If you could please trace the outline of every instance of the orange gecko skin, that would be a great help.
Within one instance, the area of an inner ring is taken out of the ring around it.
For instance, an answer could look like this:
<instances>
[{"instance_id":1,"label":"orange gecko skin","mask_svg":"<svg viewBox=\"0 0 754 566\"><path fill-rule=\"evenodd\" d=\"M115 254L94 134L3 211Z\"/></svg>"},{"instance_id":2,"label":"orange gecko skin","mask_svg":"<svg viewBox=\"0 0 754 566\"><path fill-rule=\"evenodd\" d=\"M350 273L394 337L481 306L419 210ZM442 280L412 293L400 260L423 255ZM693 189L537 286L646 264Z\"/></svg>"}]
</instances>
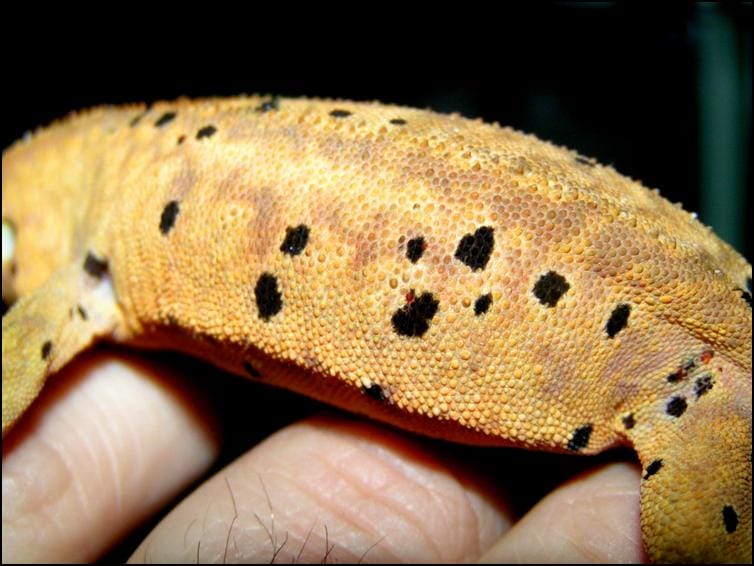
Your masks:
<instances>
[{"instance_id":1,"label":"orange gecko skin","mask_svg":"<svg viewBox=\"0 0 754 566\"><path fill-rule=\"evenodd\" d=\"M14 304L3 319L2 427L4 435L34 399L48 376L99 339L190 352L249 378L280 385L413 431L456 441L592 454L617 445L633 445L642 463L641 516L645 547L654 561L752 561L751 468L752 330L751 265L688 212L596 161L496 124L397 106L346 101L242 97L101 108L77 114L23 139L3 153L3 232L13 236L12 255L3 259L3 296Z\"/></svg>"}]
</instances>

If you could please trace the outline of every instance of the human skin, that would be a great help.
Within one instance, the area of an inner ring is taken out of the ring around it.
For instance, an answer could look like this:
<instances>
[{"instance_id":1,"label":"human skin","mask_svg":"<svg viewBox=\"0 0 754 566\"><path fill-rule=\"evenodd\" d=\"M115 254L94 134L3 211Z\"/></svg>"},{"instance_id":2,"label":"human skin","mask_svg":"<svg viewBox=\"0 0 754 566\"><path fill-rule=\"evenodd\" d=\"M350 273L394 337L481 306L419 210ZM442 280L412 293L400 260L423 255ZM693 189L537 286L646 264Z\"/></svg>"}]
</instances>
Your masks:
<instances>
[{"instance_id":1,"label":"human skin","mask_svg":"<svg viewBox=\"0 0 754 566\"><path fill-rule=\"evenodd\" d=\"M193 489L186 491L215 463L222 445L222 413L175 370L149 358L101 349L77 361L59 375L3 443L3 562L95 561L133 530L170 505L174 506L131 555L131 562L309 562L313 561L416 562L461 561L508 562L645 562L639 520L639 466L631 463L604 463L557 486L522 517L514 516L505 493L527 489L455 458L443 445L351 417L319 416L298 421L273 434ZM249 411L255 410L251 396Z\"/></svg>"}]
</instances>

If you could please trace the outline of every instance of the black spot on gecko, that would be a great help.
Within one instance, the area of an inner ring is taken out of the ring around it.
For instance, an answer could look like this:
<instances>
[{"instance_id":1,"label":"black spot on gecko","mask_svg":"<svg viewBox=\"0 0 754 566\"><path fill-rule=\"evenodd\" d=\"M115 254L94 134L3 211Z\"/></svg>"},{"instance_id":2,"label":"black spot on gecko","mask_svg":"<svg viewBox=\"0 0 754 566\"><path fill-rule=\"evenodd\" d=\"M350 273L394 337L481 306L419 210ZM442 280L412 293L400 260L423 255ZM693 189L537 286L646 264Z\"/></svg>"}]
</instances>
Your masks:
<instances>
[{"instance_id":1,"label":"black spot on gecko","mask_svg":"<svg viewBox=\"0 0 754 566\"><path fill-rule=\"evenodd\" d=\"M423 237L419 236L420 237L413 238L407 242L406 252L406 256L412 263L416 263L422 256L424 252L426 246L425 241Z\"/></svg>"},{"instance_id":2,"label":"black spot on gecko","mask_svg":"<svg viewBox=\"0 0 754 566\"><path fill-rule=\"evenodd\" d=\"M344 118L350 116L352 113L349 111L341 109L334 109L329 113L331 117L340 118Z\"/></svg>"},{"instance_id":3,"label":"black spot on gecko","mask_svg":"<svg viewBox=\"0 0 754 566\"><path fill-rule=\"evenodd\" d=\"M689 357L684 359L682 363L676 371L668 375L665 379L670 383L676 383L680 381L686 377L698 367L697 360L693 357Z\"/></svg>"},{"instance_id":4,"label":"black spot on gecko","mask_svg":"<svg viewBox=\"0 0 754 566\"><path fill-rule=\"evenodd\" d=\"M743 298L749 306L751 309L752 305L752 293L743 289L738 289L741 295L741 298Z\"/></svg>"},{"instance_id":5,"label":"black spot on gecko","mask_svg":"<svg viewBox=\"0 0 754 566\"><path fill-rule=\"evenodd\" d=\"M697 400L706 393L711 390L714 384L714 379L712 373L705 373L697 378L695 381L694 388Z\"/></svg>"},{"instance_id":6,"label":"black spot on gecko","mask_svg":"<svg viewBox=\"0 0 754 566\"><path fill-rule=\"evenodd\" d=\"M455 253L455 257L471 268L474 271L481 270L487 265L494 247L494 236L492 227L483 226L477 229L474 234L466 234L461 239Z\"/></svg>"},{"instance_id":7,"label":"black spot on gecko","mask_svg":"<svg viewBox=\"0 0 754 566\"><path fill-rule=\"evenodd\" d=\"M131 127L135 127L147 113L147 111L146 111L137 115L129 122L129 126Z\"/></svg>"},{"instance_id":8,"label":"black spot on gecko","mask_svg":"<svg viewBox=\"0 0 754 566\"><path fill-rule=\"evenodd\" d=\"M269 273L263 273L259 278L255 287L255 297L257 305L259 317L267 321L272 316L280 312L282 308L282 298L278 286L276 277Z\"/></svg>"},{"instance_id":9,"label":"black spot on gecko","mask_svg":"<svg viewBox=\"0 0 754 566\"><path fill-rule=\"evenodd\" d=\"M408 122L404 119L400 118L395 118L390 120L390 123L394 125L404 125Z\"/></svg>"},{"instance_id":10,"label":"black spot on gecko","mask_svg":"<svg viewBox=\"0 0 754 566\"><path fill-rule=\"evenodd\" d=\"M176 112L166 112L154 123L155 127L162 127L174 120L176 116Z\"/></svg>"},{"instance_id":11,"label":"black spot on gecko","mask_svg":"<svg viewBox=\"0 0 754 566\"><path fill-rule=\"evenodd\" d=\"M94 278L100 279L107 273L108 267L107 261L96 257L92 252L88 252L84 261L83 268L85 272Z\"/></svg>"},{"instance_id":12,"label":"black spot on gecko","mask_svg":"<svg viewBox=\"0 0 754 566\"><path fill-rule=\"evenodd\" d=\"M198 140L206 137L210 137L216 133L217 128L211 125L200 128L196 135L196 139Z\"/></svg>"},{"instance_id":13,"label":"black spot on gecko","mask_svg":"<svg viewBox=\"0 0 754 566\"><path fill-rule=\"evenodd\" d=\"M308 243L309 229L306 225L302 224L296 227L286 227L286 235L280 249L284 253L293 256L299 255L304 249Z\"/></svg>"},{"instance_id":14,"label":"black spot on gecko","mask_svg":"<svg viewBox=\"0 0 754 566\"><path fill-rule=\"evenodd\" d=\"M422 295L408 303L396 311L392 317L392 322L395 332L402 336L420 337L429 329L429 322L437 312L439 303L430 292L424 292Z\"/></svg>"},{"instance_id":15,"label":"black spot on gecko","mask_svg":"<svg viewBox=\"0 0 754 566\"><path fill-rule=\"evenodd\" d=\"M179 202L174 200L168 203L163 210L160 221L159 228L163 235L167 235L169 233L173 226L180 209Z\"/></svg>"},{"instance_id":16,"label":"black spot on gecko","mask_svg":"<svg viewBox=\"0 0 754 566\"><path fill-rule=\"evenodd\" d=\"M186 135L180 135L177 140L177 145L181 145L186 139Z\"/></svg>"},{"instance_id":17,"label":"black spot on gecko","mask_svg":"<svg viewBox=\"0 0 754 566\"><path fill-rule=\"evenodd\" d=\"M573 434L567 445L568 449L575 451L578 451L587 446L594 426L588 423L587 425L577 428Z\"/></svg>"},{"instance_id":18,"label":"black spot on gecko","mask_svg":"<svg viewBox=\"0 0 754 566\"><path fill-rule=\"evenodd\" d=\"M698 361L693 357L691 356L683 360L681 367L681 369L687 373L687 374L695 370L698 366Z\"/></svg>"},{"instance_id":19,"label":"black spot on gecko","mask_svg":"<svg viewBox=\"0 0 754 566\"><path fill-rule=\"evenodd\" d=\"M474 307L474 312L477 317L487 312L492 303L492 297L491 293L487 293L478 297L475 302Z\"/></svg>"},{"instance_id":20,"label":"black spot on gecko","mask_svg":"<svg viewBox=\"0 0 754 566\"><path fill-rule=\"evenodd\" d=\"M575 156L575 161L581 164L593 167L596 165L596 160L592 158L588 158L580 155Z\"/></svg>"},{"instance_id":21,"label":"black spot on gecko","mask_svg":"<svg viewBox=\"0 0 754 566\"><path fill-rule=\"evenodd\" d=\"M84 308L80 305L77 305L77 311L82 320L87 320L88 318L88 314Z\"/></svg>"},{"instance_id":22,"label":"black spot on gecko","mask_svg":"<svg viewBox=\"0 0 754 566\"><path fill-rule=\"evenodd\" d=\"M660 471L663 465L662 459L658 459L653 461L647 466L643 479L646 480L653 475Z\"/></svg>"},{"instance_id":23,"label":"black spot on gecko","mask_svg":"<svg viewBox=\"0 0 754 566\"><path fill-rule=\"evenodd\" d=\"M43 344L41 348L41 356L43 360L48 358L51 352L52 348L52 343L49 339L43 343Z\"/></svg>"},{"instance_id":24,"label":"black spot on gecko","mask_svg":"<svg viewBox=\"0 0 754 566\"><path fill-rule=\"evenodd\" d=\"M687 407L687 402L685 398L681 396L676 396L669 401L666 406L666 413L674 417L678 418L683 415Z\"/></svg>"},{"instance_id":25,"label":"black spot on gecko","mask_svg":"<svg viewBox=\"0 0 754 566\"><path fill-rule=\"evenodd\" d=\"M262 376L260 372L253 366L251 362L245 361L243 364L243 368L248 375L255 378L261 378Z\"/></svg>"},{"instance_id":26,"label":"black spot on gecko","mask_svg":"<svg viewBox=\"0 0 754 566\"><path fill-rule=\"evenodd\" d=\"M370 386L362 388L362 392L369 397L377 401L384 401L387 397L382 387L375 383L372 383Z\"/></svg>"},{"instance_id":27,"label":"black spot on gecko","mask_svg":"<svg viewBox=\"0 0 754 566\"><path fill-rule=\"evenodd\" d=\"M534 294L540 302L540 303L549 307L554 307L562 296L569 290L570 285L563 276L554 271L549 271L537 281L533 289Z\"/></svg>"},{"instance_id":28,"label":"black spot on gecko","mask_svg":"<svg viewBox=\"0 0 754 566\"><path fill-rule=\"evenodd\" d=\"M727 533L732 533L736 531L739 521L738 516L736 512L733 507L729 505L725 505L722 510L723 522Z\"/></svg>"},{"instance_id":29,"label":"black spot on gecko","mask_svg":"<svg viewBox=\"0 0 754 566\"><path fill-rule=\"evenodd\" d=\"M631 311L630 305L625 303L620 303L612 312L610 317L606 325L605 330L609 338L613 339L615 335L627 326L628 319Z\"/></svg>"},{"instance_id":30,"label":"black spot on gecko","mask_svg":"<svg viewBox=\"0 0 754 566\"><path fill-rule=\"evenodd\" d=\"M677 370L676 372L669 374L666 378L666 380L670 383L675 383L681 380L685 375L681 370Z\"/></svg>"},{"instance_id":31,"label":"black spot on gecko","mask_svg":"<svg viewBox=\"0 0 754 566\"><path fill-rule=\"evenodd\" d=\"M626 430L630 430L634 427L636 423L635 418L633 413L628 413L630 414L626 415L622 418L622 422Z\"/></svg>"},{"instance_id":32,"label":"black spot on gecko","mask_svg":"<svg viewBox=\"0 0 754 566\"><path fill-rule=\"evenodd\" d=\"M279 109L279 101L277 97L274 97L271 99L263 102L255 108L255 112L264 113Z\"/></svg>"}]
</instances>

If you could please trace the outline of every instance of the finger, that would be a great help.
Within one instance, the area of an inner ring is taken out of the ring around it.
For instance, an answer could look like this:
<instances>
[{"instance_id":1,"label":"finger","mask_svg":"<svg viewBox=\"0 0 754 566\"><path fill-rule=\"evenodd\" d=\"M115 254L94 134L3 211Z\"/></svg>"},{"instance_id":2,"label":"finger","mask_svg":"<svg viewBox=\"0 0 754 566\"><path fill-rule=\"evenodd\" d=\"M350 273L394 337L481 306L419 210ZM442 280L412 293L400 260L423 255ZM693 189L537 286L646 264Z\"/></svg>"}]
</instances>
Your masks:
<instances>
[{"instance_id":1,"label":"finger","mask_svg":"<svg viewBox=\"0 0 754 566\"><path fill-rule=\"evenodd\" d=\"M418 443L371 424L349 422L336 418L319 417L289 427L269 438L204 484L161 522L131 557L131 562L331 562L456 561L478 556L502 533L509 523L502 506L485 490L483 480L429 452Z\"/></svg>"},{"instance_id":2,"label":"finger","mask_svg":"<svg viewBox=\"0 0 754 566\"><path fill-rule=\"evenodd\" d=\"M2 495L2 538L3 562L81 562L96 559L122 536L187 486L210 466L218 451L217 441L197 398L179 392L169 370L154 364L141 363L124 354L98 351L76 361L51 380L39 399L3 442Z\"/></svg>"},{"instance_id":3,"label":"finger","mask_svg":"<svg viewBox=\"0 0 754 566\"><path fill-rule=\"evenodd\" d=\"M542 500L517 523L485 554L482 561L489 563L511 563L515 562L546 563L560 562L587 563L646 562L639 520L639 491L640 471L637 465L622 463L613 463L579 476L559 487Z\"/></svg>"}]
</instances>

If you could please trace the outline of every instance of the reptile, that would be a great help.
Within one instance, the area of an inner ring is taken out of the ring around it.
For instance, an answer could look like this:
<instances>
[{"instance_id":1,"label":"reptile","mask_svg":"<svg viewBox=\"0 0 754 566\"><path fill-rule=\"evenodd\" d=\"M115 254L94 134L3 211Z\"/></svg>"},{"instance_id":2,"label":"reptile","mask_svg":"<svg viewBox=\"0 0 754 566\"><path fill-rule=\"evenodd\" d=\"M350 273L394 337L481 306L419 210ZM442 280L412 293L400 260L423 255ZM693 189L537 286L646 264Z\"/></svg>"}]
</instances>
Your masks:
<instances>
[{"instance_id":1,"label":"reptile","mask_svg":"<svg viewBox=\"0 0 754 566\"><path fill-rule=\"evenodd\" d=\"M381 103L247 96L227 99L180 100L83 111L26 136L3 152L3 298L13 305L3 318L2 430L4 436L32 402L48 378L84 349L100 339L191 353L251 379L282 386L412 431L453 441L592 455L620 444L634 447L642 464L641 519L645 548L653 561L751 561L751 265L690 213L595 160L497 124Z\"/></svg>"}]
</instances>

